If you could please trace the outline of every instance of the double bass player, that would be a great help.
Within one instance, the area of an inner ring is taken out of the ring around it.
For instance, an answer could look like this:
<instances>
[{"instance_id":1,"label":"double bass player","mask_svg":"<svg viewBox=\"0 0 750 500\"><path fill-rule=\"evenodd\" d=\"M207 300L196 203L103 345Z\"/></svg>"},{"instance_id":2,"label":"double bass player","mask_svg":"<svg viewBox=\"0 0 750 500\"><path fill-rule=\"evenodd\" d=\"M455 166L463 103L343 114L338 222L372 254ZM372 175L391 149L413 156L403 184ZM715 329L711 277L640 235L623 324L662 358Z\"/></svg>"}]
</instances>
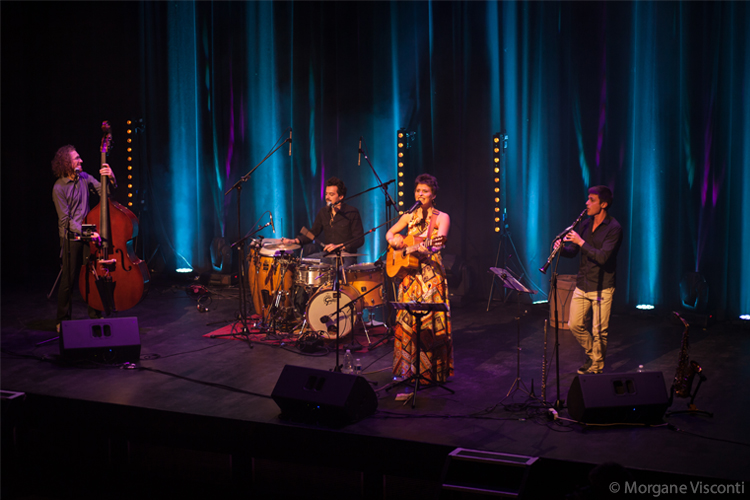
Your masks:
<instances>
[{"instance_id":1,"label":"double bass player","mask_svg":"<svg viewBox=\"0 0 750 500\"><path fill-rule=\"evenodd\" d=\"M94 190L98 193L101 186L100 181L82 170L82 160L74 147L69 144L60 148L52 161L52 170L57 178L52 191L52 196L58 217L58 229L63 263L60 287L58 293L58 304L56 321L58 333L62 321L70 320L72 316L72 294L74 283L78 278L82 264L88 260L90 250L89 244L81 240L83 222L90 209L89 202L90 193ZM99 171L100 175L107 176L112 187L117 187L115 175L108 164L103 163ZM90 318L101 318L101 312L88 305L88 314ZM91 235L92 240L100 241L100 235L95 232Z\"/></svg>"}]
</instances>

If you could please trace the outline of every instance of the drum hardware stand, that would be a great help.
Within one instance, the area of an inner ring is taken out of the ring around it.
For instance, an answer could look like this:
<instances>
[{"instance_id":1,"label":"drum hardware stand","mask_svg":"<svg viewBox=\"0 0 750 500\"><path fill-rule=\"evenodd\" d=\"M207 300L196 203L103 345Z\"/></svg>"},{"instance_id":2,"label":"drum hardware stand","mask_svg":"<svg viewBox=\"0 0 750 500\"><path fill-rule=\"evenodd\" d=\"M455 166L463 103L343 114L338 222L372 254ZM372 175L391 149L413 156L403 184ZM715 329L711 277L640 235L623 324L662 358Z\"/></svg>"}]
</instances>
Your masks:
<instances>
[{"instance_id":1,"label":"drum hardware stand","mask_svg":"<svg viewBox=\"0 0 750 500\"><path fill-rule=\"evenodd\" d=\"M251 234L249 234L231 245L231 248L238 247L239 259L239 284L240 321L242 324L242 335L249 336L247 313L246 282L245 269L245 258L244 243ZM228 195L234 190L237 190L237 221L238 235L242 234L241 213L241 200L242 184L248 181L257 168L288 142L291 148L291 126L289 139L284 140L280 145L270 151L261 161L224 193L224 197ZM271 224L269 223L254 232L257 232Z\"/></svg>"},{"instance_id":2,"label":"drum hardware stand","mask_svg":"<svg viewBox=\"0 0 750 500\"><path fill-rule=\"evenodd\" d=\"M332 313L338 319L341 311L349 306L354 310L356 302L362 299L368 294L382 287L382 284L380 284L351 300ZM353 349L365 347L358 343L357 344L354 336L355 332L354 325L352 325L352 343L346 345L345 348ZM365 325L365 334L369 345L372 344L369 334ZM361 312L357 312L356 316L361 320ZM356 315L352 314L352 318Z\"/></svg>"},{"instance_id":3,"label":"drum hardware stand","mask_svg":"<svg viewBox=\"0 0 750 500\"><path fill-rule=\"evenodd\" d=\"M395 387L413 382L414 386L413 396L411 397L412 403L412 408L415 408L417 394L420 382L423 383L423 389L426 389L437 386L455 395L455 391L445 386L445 383L438 381L431 381L425 378L421 373L421 330L422 318L431 312L448 312L448 306L444 303L399 302L394 302L390 304L397 310L406 310L414 317L416 325L415 340L416 349L415 362L415 373L411 376L397 383L388 385L383 388L386 392Z\"/></svg>"},{"instance_id":4,"label":"drum hardware stand","mask_svg":"<svg viewBox=\"0 0 750 500\"><path fill-rule=\"evenodd\" d=\"M502 268L489 268L493 273L502 280L505 288L516 291L517 300L517 313L515 318L517 327L517 374L515 379L505 398L506 399L520 389L523 384L523 391L532 398L534 397L533 388L533 381L531 392L527 389L520 376L520 359L521 345L520 341L521 325L521 312L520 297L521 293L535 294L536 292L525 287L507 271Z\"/></svg>"},{"instance_id":5,"label":"drum hardware stand","mask_svg":"<svg viewBox=\"0 0 750 500\"><path fill-rule=\"evenodd\" d=\"M268 308L263 314L261 321L263 328L260 329L262 333L274 332L278 331L276 326L279 315L286 308L280 306L283 295L289 293L282 290L283 281L290 264L291 264L286 254L280 256L278 254L273 257L283 259L280 265L281 271L279 275L278 283L274 292L271 296L273 300L269 300ZM276 273L273 268L270 274L273 277ZM274 260L273 267L277 267L277 262ZM270 325L266 324L270 317Z\"/></svg>"}]
</instances>

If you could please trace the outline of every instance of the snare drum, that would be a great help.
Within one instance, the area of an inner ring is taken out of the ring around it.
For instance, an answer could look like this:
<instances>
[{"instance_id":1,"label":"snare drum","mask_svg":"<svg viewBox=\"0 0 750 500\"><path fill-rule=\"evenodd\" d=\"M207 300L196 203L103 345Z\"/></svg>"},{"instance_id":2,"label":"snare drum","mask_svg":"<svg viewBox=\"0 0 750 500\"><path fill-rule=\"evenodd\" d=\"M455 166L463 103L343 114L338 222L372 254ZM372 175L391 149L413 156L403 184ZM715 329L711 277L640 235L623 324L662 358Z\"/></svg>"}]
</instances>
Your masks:
<instances>
[{"instance_id":1,"label":"snare drum","mask_svg":"<svg viewBox=\"0 0 750 500\"><path fill-rule=\"evenodd\" d=\"M294 284L297 286L316 289L322 286L327 286L332 283L333 273L333 268L330 264L322 263L301 263L296 267Z\"/></svg>"},{"instance_id":2,"label":"snare drum","mask_svg":"<svg viewBox=\"0 0 750 500\"><path fill-rule=\"evenodd\" d=\"M312 296L308 304L305 316L310 327L327 339L336 339L336 325L337 295L335 291L330 288L322 288ZM339 314L339 339L351 333L359 311L359 300L354 308L346 307ZM339 303L341 308L359 296L350 285L342 285L340 291Z\"/></svg>"},{"instance_id":3,"label":"snare drum","mask_svg":"<svg viewBox=\"0 0 750 500\"><path fill-rule=\"evenodd\" d=\"M383 269L381 265L377 263L363 263L350 266L346 269L346 278L347 284L355 289L360 296L371 290L373 291L364 296L361 300L362 307L366 308L379 306L384 304L384 290L382 286L377 290L372 290L379 285L383 284Z\"/></svg>"}]
</instances>

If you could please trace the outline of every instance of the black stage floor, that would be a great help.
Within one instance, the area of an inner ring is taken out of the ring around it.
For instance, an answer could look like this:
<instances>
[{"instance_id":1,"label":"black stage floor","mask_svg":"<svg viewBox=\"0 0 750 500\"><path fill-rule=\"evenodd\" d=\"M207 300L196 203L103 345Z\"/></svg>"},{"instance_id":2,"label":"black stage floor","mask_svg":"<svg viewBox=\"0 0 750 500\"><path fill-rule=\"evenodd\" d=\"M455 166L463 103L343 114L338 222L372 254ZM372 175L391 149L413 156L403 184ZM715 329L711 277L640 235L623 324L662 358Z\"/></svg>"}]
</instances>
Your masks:
<instances>
[{"instance_id":1,"label":"black stage floor","mask_svg":"<svg viewBox=\"0 0 750 500\"><path fill-rule=\"evenodd\" d=\"M78 498L171 497L170 492L180 491L183 497L299 498L448 498L443 485L459 459L446 460L457 448L535 457L522 492L525 498L561 498L589 484L587 474L597 463L618 462L645 493L644 485L726 486L749 479L750 448L744 420L750 412L747 382L750 378L750 332L737 323L722 322L708 328L690 327L690 357L701 362L706 378L694 403L714 416L666 413L662 425L582 425L569 420L568 409L561 409L558 420L547 419L547 408L558 399L555 364L550 364L544 402L540 397L544 340L543 325L549 306L521 304L520 351L521 388L533 389L533 400L522 389L507 397L517 374L517 303L494 300L488 313L486 296L452 309L456 375L447 385L455 394L438 387L418 391L415 408L396 397L407 388L382 389L390 382L393 342L383 338L384 327L370 331L374 349L357 353L379 402L374 415L338 428L327 422L286 422L279 419L280 409L270 396L286 364L329 371L335 365L334 349L307 355L295 348L293 337L264 336L254 342L229 338L208 338L204 335L230 324L239 309L237 287L210 287L209 312L198 312L196 296L187 290L191 278L153 278L150 292L140 304L118 317L137 317L141 347L140 360L129 369L117 365L60 362L58 342L35 345L54 335L55 300L46 299L48 283L2 288L2 390L24 393L18 397L3 393L3 498ZM669 310L613 315L605 374L635 372L641 363L647 371L661 371L669 387L677 366L684 331ZM564 402L583 355L568 330L560 330L559 396ZM485 468L469 482L481 489L521 489L519 485L482 486L511 476L506 461L479 462L475 466ZM554 359L554 329L548 329L547 359ZM85 305L79 299L74 305L74 319L85 319ZM676 399L669 411L687 409L687 399ZM368 344L360 330L355 339Z\"/></svg>"}]
</instances>

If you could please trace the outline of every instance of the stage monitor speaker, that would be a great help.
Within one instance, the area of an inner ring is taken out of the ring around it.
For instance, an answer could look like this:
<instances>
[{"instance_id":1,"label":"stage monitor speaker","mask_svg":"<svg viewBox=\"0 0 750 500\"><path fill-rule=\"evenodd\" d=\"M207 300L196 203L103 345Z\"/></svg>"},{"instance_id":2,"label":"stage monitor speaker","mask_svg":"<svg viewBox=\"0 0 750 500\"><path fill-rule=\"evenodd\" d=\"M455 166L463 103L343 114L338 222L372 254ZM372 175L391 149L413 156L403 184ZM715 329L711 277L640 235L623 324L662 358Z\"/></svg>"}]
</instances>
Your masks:
<instances>
[{"instance_id":1,"label":"stage monitor speaker","mask_svg":"<svg viewBox=\"0 0 750 500\"><path fill-rule=\"evenodd\" d=\"M374 413L378 406L377 396L367 380L360 376L297 366L286 365L283 370L272 393L272 397L281 410L281 419L334 426L342 426L362 419Z\"/></svg>"},{"instance_id":2,"label":"stage monitor speaker","mask_svg":"<svg viewBox=\"0 0 750 500\"><path fill-rule=\"evenodd\" d=\"M135 362L139 361L141 348L137 318L133 317L126 317L122 318L108 318L65 321L61 322L60 341L60 355L64 358L70 360L86 360L108 364L112 363Z\"/></svg>"},{"instance_id":3,"label":"stage monitor speaker","mask_svg":"<svg viewBox=\"0 0 750 500\"><path fill-rule=\"evenodd\" d=\"M653 371L632 373L579 375L575 377L568 392L568 414L575 420L586 423L642 423L647 424L662 423L664 414L669 405L667 390L662 372Z\"/></svg>"}]
</instances>

